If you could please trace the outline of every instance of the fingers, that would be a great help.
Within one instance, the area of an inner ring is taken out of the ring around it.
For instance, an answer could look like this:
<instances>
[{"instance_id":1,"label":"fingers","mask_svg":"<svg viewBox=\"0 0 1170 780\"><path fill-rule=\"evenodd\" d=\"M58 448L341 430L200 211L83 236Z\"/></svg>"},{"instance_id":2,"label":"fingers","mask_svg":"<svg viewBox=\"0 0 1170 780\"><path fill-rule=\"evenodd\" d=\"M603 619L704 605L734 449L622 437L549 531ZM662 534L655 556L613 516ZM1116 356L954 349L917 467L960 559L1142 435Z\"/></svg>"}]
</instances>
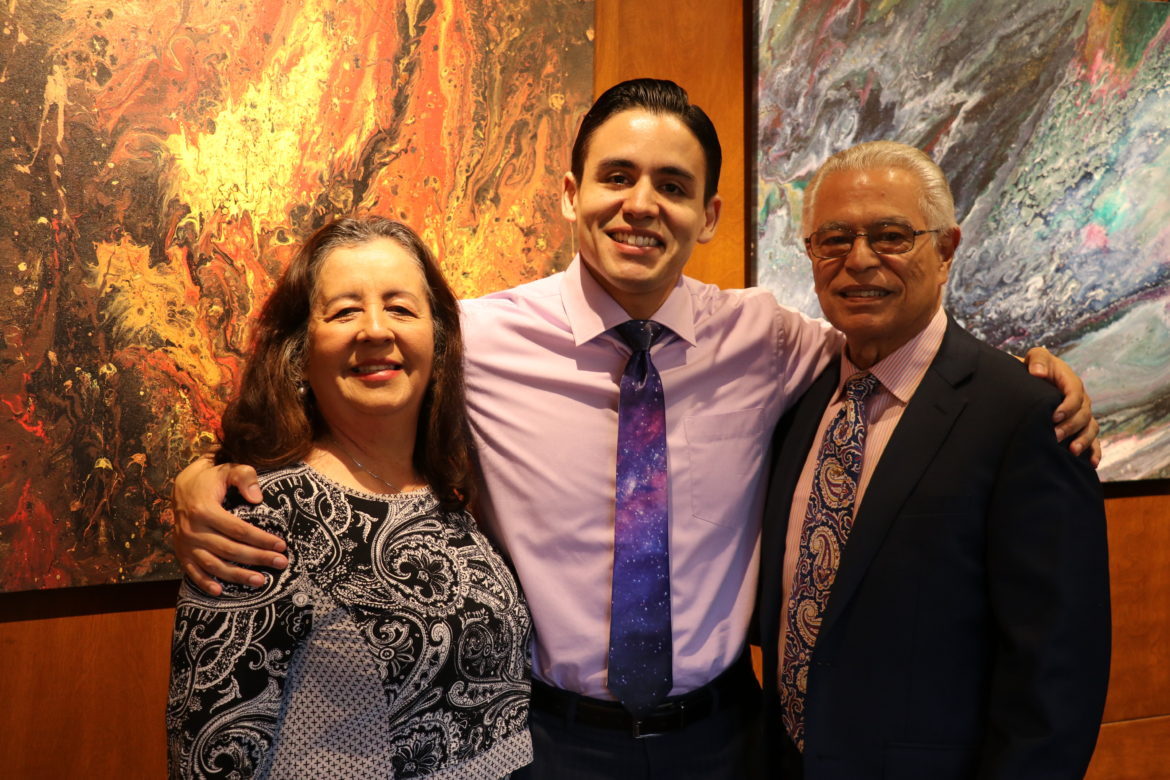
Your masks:
<instances>
[{"instance_id":1,"label":"fingers","mask_svg":"<svg viewBox=\"0 0 1170 780\"><path fill-rule=\"evenodd\" d=\"M218 557L200 549L191 550L192 567L221 582L227 582L250 587L259 587L265 584L266 578L263 574L254 570L239 567L228 562L224 559L232 556ZM284 566L275 567L271 568L284 568ZM210 595L218 595L217 592Z\"/></svg>"},{"instance_id":2,"label":"fingers","mask_svg":"<svg viewBox=\"0 0 1170 780\"><path fill-rule=\"evenodd\" d=\"M233 563L284 570L288 565L288 558L271 551L239 543L228 536L214 532L188 532L174 535L174 548L182 569L195 585L210 595L216 596L222 593L221 581L254 587L262 586L265 582L265 577L262 573L235 565ZM231 518L251 528L248 524Z\"/></svg>"},{"instance_id":3,"label":"fingers","mask_svg":"<svg viewBox=\"0 0 1170 780\"><path fill-rule=\"evenodd\" d=\"M1095 468L1100 463L1101 447L1097 440L1099 425L1092 415L1091 401L1080 378L1066 362L1057 358L1044 348L1032 348L1026 355L1027 368L1032 375L1044 378L1056 386L1065 396L1054 412L1055 434L1058 441L1064 441L1070 437L1069 448L1072 453L1078 455L1089 450L1090 461Z\"/></svg>"},{"instance_id":4,"label":"fingers","mask_svg":"<svg viewBox=\"0 0 1170 780\"><path fill-rule=\"evenodd\" d=\"M227 483L235 487L246 500L254 504L259 503L262 499L262 493L258 481L257 473L253 467L241 464L229 464L226 476Z\"/></svg>"},{"instance_id":5,"label":"fingers","mask_svg":"<svg viewBox=\"0 0 1170 780\"><path fill-rule=\"evenodd\" d=\"M204 571L220 578L227 561L248 565L283 569L288 565L287 557L278 553L287 547L283 540L244 521L227 511L217 507L214 511L200 516L177 512L175 544L181 563L193 563ZM227 580L243 584L235 572Z\"/></svg>"},{"instance_id":6,"label":"fingers","mask_svg":"<svg viewBox=\"0 0 1170 780\"><path fill-rule=\"evenodd\" d=\"M1061 388L1066 392L1066 396L1057 407L1052 418L1056 425L1055 432L1058 441L1064 441L1070 437L1074 437L1070 444L1070 450L1078 455L1091 445L1096 438L1099 427L1092 414L1091 401L1078 380L1074 383Z\"/></svg>"},{"instance_id":7,"label":"fingers","mask_svg":"<svg viewBox=\"0 0 1170 780\"><path fill-rule=\"evenodd\" d=\"M206 539L206 543L195 545L240 563L271 566L273 560L284 560L283 556L272 556L273 552L283 552L286 548L285 540L242 520L221 507L213 507L198 514L191 514L186 527L191 534Z\"/></svg>"},{"instance_id":8,"label":"fingers","mask_svg":"<svg viewBox=\"0 0 1170 780\"><path fill-rule=\"evenodd\" d=\"M209 563L209 557L219 558L220 562L227 561L244 565L283 569L287 567L288 561L286 557L275 552L271 548L259 547L251 544L249 540L236 541L233 536L213 533L191 535L188 543L192 551L199 553L199 565L216 576L220 576L220 567ZM250 530L256 530L251 526L244 523ZM264 535L275 539L270 534ZM234 583L239 580L231 579Z\"/></svg>"},{"instance_id":9,"label":"fingers","mask_svg":"<svg viewBox=\"0 0 1170 780\"><path fill-rule=\"evenodd\" d=\"M1090 415L1088 422L1076 435L1069 444L1069 448L1072 453L1078 455L1086 451L1090 451L1090 461L1094 467L1099 465L1101 457L1100 443L1097 439L1099 432L1099 423Z\"/></svg>"},{"instance_id":10,"label":"fingers","mask_svg":"<svg viewBox=\"0 0 1170 780\"><path fill-rule=\"evenodd\" d=\"M180 564L184 573L191 581L194 585L208 595L213 597L221 595L222 591L222 586L194 563L181 561Z\"/></svg>"},{"instance_id":11,"label":"fingers","mask_svg":"<svg viewBox=\"0 0 1170 780\"><path fill-rule=\"evenodd\" d=\"M1057 423L1055 431L1058 441L1063 441L1073 434L1078 434L1086 428L1093 419L1091 409L1091 403L1087 395L1082 392L1074 390L1068 393L1057 407L1052 416L1053 423Z\"/></svg>"},{"instance_id":12,"label":"fingers","mask_svg":"<svg viewBox=\"0 0 1170 780\"><path fill-rule=\"evenodd\" d=\"M1077 456L1089 450L1089 460L1094 469L1100 465L1102 450L1098 437L1100 425L1092 415L1091 401L1080 378L1068 364L1051 354L1047 349L1040 347L1029 350L1026 356L1027 368L1031 374L1051 382L1064 393L1065 397L1054 412L1052 420L1056 423L1055 434L1058 441L1063 441L1072 436L1069 446L1070 451Z\"/></svg>"},{"instance_id":13,"label":"fingers","mask_svg":"<svg viewBox=\"0 0 1170 780\"><path fill-rule=\"evenodd\" d=\"M240 565L281 569L287 568L288 559L280 553L287 549L284 540L240 519L220 505L229 487L234 486L246 500L256 504L263 500L256 473L252 467L236 464L213 466L207 459L201 459L186 468L175 480L173 546L182 569L195 585L210 595L221 595L223 582L256 587L265 584L265 575Z\"/></svg>"},{"instance_id":14,"label":"fingers","mask_svg":"<svg viewBox=\"0 0 1170 780\"><path fill-rule=\"evenodd\" d=\"M1028 370L1033 376L1046 379L1051 375L1055 356L1044 347L1034 347L1026 353L1024 360Z\"/></svg>"},{"instance_id":15,"label":"fingers","mask_svg":"<svg viewBox=\"0 0 1170 780\"><path fill-rule=\"evenodd\" d=\"M187 537L201 537L213 540L218 534L245 545L264 551L282 552L287 548L284 540L240 519L219 505L228 484L235 484L234 480L240 480L244 486L240 491L251 490L260 493L254 469L247 466L234 465L230 467L221 466L205 470L198 479L206 481L202 484L188 482L182 490L176 480L174 495L176 549L185 546L209 549L206 545ZM234 559L242 563L250 563L250 560Z\"/></svg>"},{"instance_id":16,"label":"fingers","mask_svg":"<svg viewBox=\"0 0 1170 780\"><path fill-rule=\"evenodd\" d=\"M288 559L279 553L287 548L283 540L244 521L219 506L212 506L198 512L181 511L176 506L173 544L177 557L183 570L196 586L211 595L220 595L222 588L216 580L255 587L262 586L266 580L262 574L233 564L282 569L288 566Z\"/></svg>"}]
</instances>

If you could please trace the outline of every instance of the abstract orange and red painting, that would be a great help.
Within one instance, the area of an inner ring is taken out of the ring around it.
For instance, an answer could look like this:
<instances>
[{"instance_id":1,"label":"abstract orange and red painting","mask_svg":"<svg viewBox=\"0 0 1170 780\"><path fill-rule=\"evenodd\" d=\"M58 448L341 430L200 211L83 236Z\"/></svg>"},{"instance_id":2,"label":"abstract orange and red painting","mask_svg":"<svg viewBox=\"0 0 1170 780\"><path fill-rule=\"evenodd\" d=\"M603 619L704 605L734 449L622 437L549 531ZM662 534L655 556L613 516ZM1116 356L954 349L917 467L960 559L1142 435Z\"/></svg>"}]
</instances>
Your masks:
<instances>
[{"instance_id":1,"label":"abstract orange and red painting","mask_svg":"<svg viewBox=\"0 0 1170 780\"><path fill-rule=\"evenodd\" d=\"M328 218L372 212L400 219L417 228L437 253L456 291L465 297L537 278L566 265L572 254L570 232L558 213L559 184L577 121L589 102L592 79L592 3L579 0L182 0L178 3L12 0L0 9L0 590L25 590L175 576L167 543L170 480L213 435L248 346L249 321L299 241Z\"/></svg>"}]
</instances>

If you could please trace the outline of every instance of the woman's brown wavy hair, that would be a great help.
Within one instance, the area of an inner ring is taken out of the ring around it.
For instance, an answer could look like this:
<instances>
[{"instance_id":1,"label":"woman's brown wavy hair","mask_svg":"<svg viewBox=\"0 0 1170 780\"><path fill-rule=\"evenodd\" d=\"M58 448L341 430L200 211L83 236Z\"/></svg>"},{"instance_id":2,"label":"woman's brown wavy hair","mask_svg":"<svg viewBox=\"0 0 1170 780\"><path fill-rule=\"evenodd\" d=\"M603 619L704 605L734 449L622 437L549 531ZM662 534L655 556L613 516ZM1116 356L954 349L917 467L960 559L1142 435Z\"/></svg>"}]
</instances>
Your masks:
<instances>
[{"instance_id":1,"label":"woman's brown wavy hair","mask_svg":"<svg viewBox=\"0 0 1170 780\"><path fill-rule=\"evenodd\" d=\"M331 251L384 238L396 242L415 258L426 281L434 325L434 357L431 377L422 402L413 458L415 468L446 508L464 507L473 497L472 442L466 417L463 372L463 353L458 304L429 249L410 227L387 218L341 218L320 228L301 247L262 308L238 392L223 413L220 447L215 455L216 463L244 462L259 468L275 468L295 464L307 455L314 441L328 431L309 392L302 393L307 352L309 318L319 269Z\"/></svg>"}]
</instances>

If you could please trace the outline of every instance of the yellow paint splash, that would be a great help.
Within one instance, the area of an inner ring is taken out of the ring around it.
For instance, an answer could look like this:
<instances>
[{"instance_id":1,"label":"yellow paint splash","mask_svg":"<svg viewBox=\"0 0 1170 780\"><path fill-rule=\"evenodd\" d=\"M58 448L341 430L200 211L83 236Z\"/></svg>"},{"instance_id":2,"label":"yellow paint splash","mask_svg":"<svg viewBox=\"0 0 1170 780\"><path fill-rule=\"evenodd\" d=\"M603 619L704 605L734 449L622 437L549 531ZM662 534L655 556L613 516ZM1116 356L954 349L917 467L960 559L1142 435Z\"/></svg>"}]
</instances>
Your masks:
<instances>
[{"instance_id":1,"label":"yellow paint splash","mask_svg":"<svg viewBox=\"0 0 1170 780\"><path fill-rule=\"evenodd\" d=\"M198 132L185 127L165 140L175 162L169 195L190 206L192 216L204 223L215 212L231 218L249 214L256 232L287 223L287 208L305 198L297 189L297 182L309 177L298 176L305 161L328 160L329 138L322 133L321 108L332 103L333 72L347 42L326 22L326 7L335 8L335 3L305 2L291 23L288 35L290 45L268 64L258 80L248 85L240 98L228 100L213 120L214 132ZM323 179L328 173L322 170L311 178Z\"/></svg>"},{"instance_id":2,"label":"yellow paint splash","mask_svg":"<svg viewBox=\"0 0 1170 780\"><path fill-rule=\"evenodd\" d=\"M106 302L102 313L111 322L112 350L123 350L134 347L143 347L166 356L176 368L187 375L205 379L210 386L216 386L228 380L221 364L213 358L213 346L196 323L200 320L198 289L186 272L186 266L180 263L162 263L150 266L149 248L124 241L119 243L100 243L95 245L97 263L88 282ZM105 376L117 369L108 363L99 370Z\"/></svg>"}]
</instances>

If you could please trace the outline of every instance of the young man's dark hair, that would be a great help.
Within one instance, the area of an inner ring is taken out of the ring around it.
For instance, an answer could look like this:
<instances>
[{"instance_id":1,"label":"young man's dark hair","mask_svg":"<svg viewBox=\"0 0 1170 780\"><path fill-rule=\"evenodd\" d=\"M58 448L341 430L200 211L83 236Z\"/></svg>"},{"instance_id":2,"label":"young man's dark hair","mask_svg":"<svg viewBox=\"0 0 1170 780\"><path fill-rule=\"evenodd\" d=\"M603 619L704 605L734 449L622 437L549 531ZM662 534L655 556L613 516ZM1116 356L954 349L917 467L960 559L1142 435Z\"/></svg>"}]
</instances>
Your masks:
<instances>
[{"instance_id":1,"label":"young man's dark hair","mask_svg":"<svg viewBox=\"0 0 1170 780\"><path fill-rule=\"evenodd\" d=\"M583 118L572 149L571 160L571 172L579 183L584 173L584 164L591 135L613 115L626 110L644 110L652 113L676 116L687 126L699 142L703 150L706 164L704 203L709 202L717 193L722 160L721 146L714 125L703 110L690 102L687 91L672 81L646 78L641 78L622 82L606 90L595 102Z\"/></svg>"}]
</instances>

